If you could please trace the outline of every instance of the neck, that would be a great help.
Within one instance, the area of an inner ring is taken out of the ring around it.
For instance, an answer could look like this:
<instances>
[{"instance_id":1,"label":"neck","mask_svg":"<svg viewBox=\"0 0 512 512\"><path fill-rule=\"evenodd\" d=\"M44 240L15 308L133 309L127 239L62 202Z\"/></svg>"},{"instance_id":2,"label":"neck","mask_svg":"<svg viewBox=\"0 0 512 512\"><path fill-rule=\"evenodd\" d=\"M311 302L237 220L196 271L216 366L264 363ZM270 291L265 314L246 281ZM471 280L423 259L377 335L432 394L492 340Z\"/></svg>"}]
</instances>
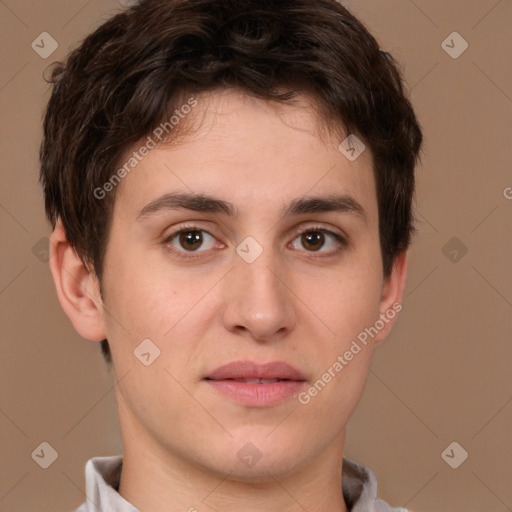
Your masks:
<instances>
[{"instance_id":1,"label":"neck","mask_svg":"<svg viewBox=\"0 0 512 512\"><path fill-rule=\"evenodd\" d=\"M254 512L303 512L308 509L323 512L347 512L341 488L341 470L344 435L327 447L324 454L294 470L279 474L266 471L255 479L237 475L232 472L224 473L190 463L175 453L171 454L163 447L143 440L139 435L130 441L123 434L124 453L119 492L122 497L142 511L189 512L233 512L243 510Z\"/></svg>"}]
</instances>

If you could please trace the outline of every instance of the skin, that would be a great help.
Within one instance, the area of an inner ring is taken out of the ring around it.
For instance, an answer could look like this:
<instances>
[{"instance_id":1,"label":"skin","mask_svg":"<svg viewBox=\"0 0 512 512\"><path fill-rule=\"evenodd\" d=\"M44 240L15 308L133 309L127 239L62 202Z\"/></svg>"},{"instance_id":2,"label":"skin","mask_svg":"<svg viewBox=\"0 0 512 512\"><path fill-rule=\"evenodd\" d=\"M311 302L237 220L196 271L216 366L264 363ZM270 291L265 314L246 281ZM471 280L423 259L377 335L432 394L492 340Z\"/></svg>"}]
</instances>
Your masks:
<instances>
[{"instance_id":1,"label":"skin","mask_svg":"<svg viewBox=\"0 0 512 512\"><path fill-rule=\"evenodd\" d=\"M373 349L390 332L396 316L307 405L301 405L295 396L271 407L246 407L212 390L203 378L219 366L235 360L285 361L304 373L307 389L348 350L354 338L401 299L406 275L406 254L396 259L392 275L384 280L379 242L377 199L369 149L352 163L339 152L340 136L320 136L316 115L305 95L298 104L273 104L228 89L198 96L198 104L186 121L192 129L174 143L153 149L118 186L100 296L98 282L69 245L59 223L52 236L51 267L62 306L80 335L95 342L107 337L111 348L124 457L120 494L142 511L280 511L346 511L340 483L346 424L359 399L367 377ZM238 209L238 216L174 208L136 219L141 209L165 193L203 193L232 203ZM283 209L294 199L332 195L349 195L364 208L365 219L351 211L314 212L283 217ZM186 226L202 230L204 245L194 252L179 245L179 239L165 240ZM134 349L147 337L160 349L160 356L147 367L134 356ZM253 263L246 263L235 250L247 236L253 237L264 250ZM300 236L304 232L318 233L319 228L346 235L350 244L345 248L328 235L312 246ZM247 443L253 443L262 457L253 467L245 466L236 454Z\"/></svg>"}]
</instances>

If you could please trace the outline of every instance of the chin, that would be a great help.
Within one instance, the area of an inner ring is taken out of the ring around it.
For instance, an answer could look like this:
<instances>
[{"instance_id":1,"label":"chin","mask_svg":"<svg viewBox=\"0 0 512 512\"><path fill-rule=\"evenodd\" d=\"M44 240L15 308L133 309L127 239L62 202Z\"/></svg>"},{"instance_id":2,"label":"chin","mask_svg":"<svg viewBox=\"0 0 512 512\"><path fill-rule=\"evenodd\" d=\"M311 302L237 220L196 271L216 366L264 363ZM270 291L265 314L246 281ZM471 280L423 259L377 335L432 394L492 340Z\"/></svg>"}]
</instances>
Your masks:
<instances>
[{"instance_id":1,"label":"chin","mask_svg":"<svg viewBox=\"0 0 512 512\"><path fill-rule=\"evenodd\" d=\"M307 454L303 448L297 451L297 447L304 447L304 442L288 434L284 428L280 435L276 433L268 434L273 430L266 427L256 430L252 427L245 435L240 433L219 451L209 456L209 466L215 466L215 471L224 475L229 474L229 480L250 483L264 483L275 480L271 477L284 477L304 462L303 457ZM218 447L223 444L219 442Z\"/></svg>"}]
</instances>

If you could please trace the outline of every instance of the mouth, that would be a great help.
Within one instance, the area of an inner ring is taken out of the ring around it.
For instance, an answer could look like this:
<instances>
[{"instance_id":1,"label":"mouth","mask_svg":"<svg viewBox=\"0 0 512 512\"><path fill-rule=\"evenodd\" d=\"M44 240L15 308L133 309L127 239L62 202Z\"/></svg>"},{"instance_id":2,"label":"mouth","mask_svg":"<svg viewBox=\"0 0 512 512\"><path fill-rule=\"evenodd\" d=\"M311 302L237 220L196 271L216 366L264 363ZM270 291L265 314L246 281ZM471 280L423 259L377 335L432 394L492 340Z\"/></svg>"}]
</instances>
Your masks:
<instances>
[{"instance_id":1,"label":"mouth","mask_svg":"<svg viewBox=\"0 0 512 512\"><path fill-rule=\"evenodd\" d=\"M235 382L237 382L249 384L271 384L276 382L280 382L288 380L289 379L265 379L257 378L249 379L251 378L243 379L208 379L208 378L205 380L231 380Z\"/></svg>"},{"instance_id":2,"label":"mouth","mask_svg":"<svg viewBox=\"0 0 512 512\"><path fill-rule=\"evenodd\" d=\"M215 392L235 402L248 407L267 407L274 406L297 394L306 383L306 379L300 371L287 363L279 361L261 364L250 361L236 361L225 365L221 366L208 375L204 380Z\"/></svg>"},{"instance_id":3,"label":"mouth","mask_svg":"<svg viewBox=\"0 0 512 512\"><path fill-rule=\"evenodd\" d=\"M261 364L251 361L234 361L218 368L209 374L205 379L214 381L223 380L248 381L254 380L254 383L265 383L273 381L291 380L294 381L306 381L304 375L296 368L285 362L277 361Z\"/></svg>"}]
</instances>

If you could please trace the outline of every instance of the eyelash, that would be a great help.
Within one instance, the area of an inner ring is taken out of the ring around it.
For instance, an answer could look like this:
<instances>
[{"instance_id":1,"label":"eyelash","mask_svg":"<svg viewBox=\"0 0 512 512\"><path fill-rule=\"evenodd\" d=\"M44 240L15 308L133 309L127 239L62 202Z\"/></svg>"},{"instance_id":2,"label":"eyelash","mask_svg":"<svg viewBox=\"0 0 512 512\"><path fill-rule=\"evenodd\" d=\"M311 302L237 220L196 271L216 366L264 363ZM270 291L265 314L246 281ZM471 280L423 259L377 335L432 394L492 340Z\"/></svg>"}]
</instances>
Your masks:
<instances>
[{"instance_id":1,"label":"eyelash","mask_svg":"<svg viewBox=\"0 0 512 512\"><path fill-rule=\"evenodd\" d=\"M312 226L296 233L292 241L296 240L299 236L312 232L321 233L325 235L330 235L338 243L338 247L333 251L328 254L320 253L315 255L316 251L300 251L303 252L310 252L313 258L328 258L336 256L343 250L351 246L349 239L340 234L319 226ZM179 230L174 232L163 240L163 244L167 251L180 258L187 260L191 260L202 257L201 252L207 252L205 251L185 251L177 250L171 247L170 244L176 237L185 232L195 231L207 233L210 236L215 239L216 238L206 230L194 225L183 225Z\"/></svg>"}]
</instances>

